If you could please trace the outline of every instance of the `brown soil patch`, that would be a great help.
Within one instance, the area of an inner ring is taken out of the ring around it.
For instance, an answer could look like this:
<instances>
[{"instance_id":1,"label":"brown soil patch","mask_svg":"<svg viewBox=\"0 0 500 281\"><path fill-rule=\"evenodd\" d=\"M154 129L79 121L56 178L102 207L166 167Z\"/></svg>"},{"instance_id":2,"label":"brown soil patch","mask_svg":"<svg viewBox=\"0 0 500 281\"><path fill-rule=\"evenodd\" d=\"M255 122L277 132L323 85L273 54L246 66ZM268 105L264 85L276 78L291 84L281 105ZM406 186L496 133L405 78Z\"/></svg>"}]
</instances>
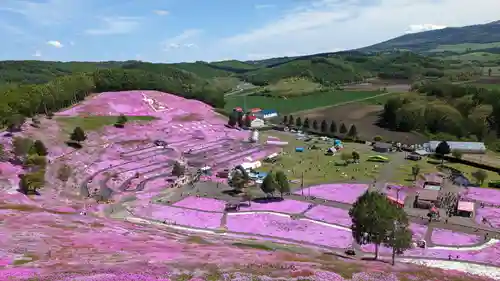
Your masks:
<instances>
[{"instance_id":1,"label":"brown soil patch","mask_svg":"<svg viewBox=\"0 0 500 281\"><path fill-rule=\"evenodd\" d=\"M413 144L426 142L427 140L424 136L414 133L397 132L388 130L380 127L376 125L383 106L375 105L370 105L359 103L351 103L345 105L329 107L308 112L301 115L303 120L306 116L311 120L317 120L320 122L325 119L329 124L333 119L339 128L341 123L343 123L348 127L351 125L355 125L359 134L359 138L365 140L371 140L376 136L380 136L385 140Z\"/></svg>"},{"instance_id":2,"label":"brown soil patch","mask_svg":"<svg viewBox=\"0 0 500 281\"><path fill-rule=\"evenodd\" d=\"M191 113L191 114L176 116L172 119L173 121L182 122L188 122L199 121L203 121L203 118L199 115L195 113Z\"/></svg>"}]
</instances>

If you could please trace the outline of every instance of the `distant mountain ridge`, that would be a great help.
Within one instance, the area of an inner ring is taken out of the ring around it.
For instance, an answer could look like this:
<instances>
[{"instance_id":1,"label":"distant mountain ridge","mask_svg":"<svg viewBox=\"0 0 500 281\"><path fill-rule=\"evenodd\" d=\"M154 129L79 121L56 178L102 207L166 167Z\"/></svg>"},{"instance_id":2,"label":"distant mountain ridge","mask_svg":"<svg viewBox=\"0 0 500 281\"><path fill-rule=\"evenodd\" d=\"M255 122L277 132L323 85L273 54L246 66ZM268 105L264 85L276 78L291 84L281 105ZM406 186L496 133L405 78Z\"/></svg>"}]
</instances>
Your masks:
<instances>
[{"instance_id":1,"label":"distant mountain ridge","mask_svg":"<svg viewBox=\"0 0 500 281\"><path fill-rule=\"evenodd\" d=\"M403 35L383 42L362 48L357 50L364 52L384 52L402 50L423 53L442 51L446 51L446 48L440 48L440 46L447 45L472 44L485 44L477 49L500 48L500 20L484 24L480 24L461 27L449 27L447 28Z\"/></svg>"}]
</instances>

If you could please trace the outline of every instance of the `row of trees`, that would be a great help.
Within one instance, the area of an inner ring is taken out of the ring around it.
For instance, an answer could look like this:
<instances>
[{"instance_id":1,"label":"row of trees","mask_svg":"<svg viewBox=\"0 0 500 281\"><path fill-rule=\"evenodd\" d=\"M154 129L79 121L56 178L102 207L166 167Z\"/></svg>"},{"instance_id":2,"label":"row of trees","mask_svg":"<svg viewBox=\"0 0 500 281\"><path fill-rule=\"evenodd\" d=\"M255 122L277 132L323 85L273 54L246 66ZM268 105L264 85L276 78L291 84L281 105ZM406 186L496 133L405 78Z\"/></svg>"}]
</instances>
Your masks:
<instances>
[{"instance_id":1,"label":"row of trees","mask_svg":"<svg viewBox=\"0 0 500 281\"><path fill-rule=\"evenodd\" d=\"M21 117L30 117L39 114L50 114L83 100L91 93L110 91L133 90L155 90L172 93L187 98L197 99L216 107L222 108L224 104L224 95L205 80L195 79L188 73L181 71L171 72L168 76L162 73L156 73L132 69L100 69L90 73L80 73L59 77L45 84L15 86L4 89L0 94L0 124L5 125L18 124Z\"/></svg>"},{"instance_id":2,"label":"row of trees","mask_svg":"<svg viewBox=\"0 0 500 281\"><path fill-rule=\"evenodd\" d=\"M500 132L500 91L487 89L470 85L458 85L447 83L426 83L413 84L413 89L427 96L413 94L399 95L388 100L384 106L380 122L383 126L400 131L418 131L426 133L445 135L450 138L478 139L484 141L490 137L495 138Z\"/></svg>"},{"instance_id":3,"label":"row of trees","mask_svg":"<svg viewBox=\"0 0 500 281\"><path fill-rule=\"evenodd\" d=\"M283 118L283 124L292 127L301 128L305 130L309 130L311 129L317 132L334 134L338 133L344 135L348 137L355 138L359 135L356 127L353 123L347 130L347 127L343 122L338 129L336 121L331 121L329 125L325 119L320 122L316 120L310 121L309 118L305 118L303 122L300 116L295 119L292 115L285 116Z\"/></svg>"}]
</instances>

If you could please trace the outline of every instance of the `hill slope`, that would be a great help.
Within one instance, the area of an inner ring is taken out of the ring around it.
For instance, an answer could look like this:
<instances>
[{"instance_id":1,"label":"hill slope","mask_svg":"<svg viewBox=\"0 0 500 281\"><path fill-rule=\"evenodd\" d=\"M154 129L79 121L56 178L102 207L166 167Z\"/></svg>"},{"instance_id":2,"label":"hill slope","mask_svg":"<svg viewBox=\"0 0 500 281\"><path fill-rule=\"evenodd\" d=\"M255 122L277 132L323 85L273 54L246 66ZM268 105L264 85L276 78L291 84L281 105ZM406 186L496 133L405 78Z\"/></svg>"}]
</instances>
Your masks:
<instances>
[{"instance_id":1,"label":"hill slope","mask_svg":"<svg viewBox=\"0 0 500 281\"><path fill-rule=\"evenodd\" d=\"M454 27L437 30L427 31L418 33L408 34L398 37L370 46L359 49L359 51L368 52L380 52L398 50L405 50L415 52L427 52L450 51L461 52L472 49L483 49L496 48L500 47L500 20L492 23L460 27ZM453 45L462 45L458 47L452 48Z\"/></svg>"}]
</instances>

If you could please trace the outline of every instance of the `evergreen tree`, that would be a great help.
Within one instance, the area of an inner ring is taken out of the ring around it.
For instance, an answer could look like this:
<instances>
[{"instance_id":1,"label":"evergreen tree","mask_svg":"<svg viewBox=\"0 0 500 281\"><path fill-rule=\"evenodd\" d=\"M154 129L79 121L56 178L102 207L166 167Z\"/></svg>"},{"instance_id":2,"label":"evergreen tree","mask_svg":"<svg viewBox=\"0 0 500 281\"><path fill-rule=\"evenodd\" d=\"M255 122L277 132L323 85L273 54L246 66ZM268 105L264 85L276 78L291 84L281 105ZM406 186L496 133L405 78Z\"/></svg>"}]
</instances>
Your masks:
<instances>
[{"instance_id":1,"label":"evergreen tree","mask_svg":"<svg viewBox=\"0 0 500 281\"><path fill-rule=\"evenodd\" d=\"M327 131L327 124L326 120L324 120L321 122L320 129L322 133L326 133Z\"/></svg>"},{"instance_id":2,"label":"evergreen tree","mask_svg":"<svg viewBox=\"0 0 500 281\"><path fill-rule=\"evenodd\" d=\"M347 135L352 138L356 138L358 134L356 126L353 124L354 125L350 125L352 126L350 127Z\"/></svg>"},{"instance_id":3,"label":"evergreen tree","mask_svg":"<svg viewBox=\"0 0 500 281\"><path fill-rule=\"evenodd\" d=\"M273 173L271 172L267 174L262 183L260 187L263 192L268 196L274 194L275 191L277 187L277 185L275 181L275 177Z\"/></svg>"},{"instance_id":4,"label":"evergreen tree","mask_svg":"<svg viewBox=\"0 0 500 281\"><path fill-rule=\"evenodd\" d=\"M46 147L42 141L40 140L35 140L34 144L33 145L34 153L41 156L46 156L48 155L48 151Z\"/></svg>"},{"instance_id":5,"label":"evergreen tree","mask_svg":"<svg viewBox=\"0 0 500 281\"><path fill-rule=\"evenodd\" d=\"M243 128L245 124L243 118L244 116L243 112L239 111L237 113L237 123L240 128Z\"/></svg>"},{"instance_id":6,"label":"evergreen tree","mask_svg":"<svg viewBox=\"0 0 500 281\"><path fill-rule=\"evenodd\" d=\"M313 120L312 127L316 132L318 129L318 124L317 120Z\"/></svg>"},{"instance_id":7,"label":"evergreen tree","mask_svg":"<svg viewBox=\"0 0 500 281\"><path fill-rule=\"evenodd\" d=\"M310 128L309 119L306 117L305 119L302 127L307 130L308 129Z\"/></svg>"},{"instance_id":8,"label":"evergreen tree","mask_svg":"<svg viewBox=\"0 0 500 281\"><path fill-rule=\"evenodd\" d=\"M289 116L285 115L283 117L283 124L286 124L284 125L288 124L288 117Z\"/></svg>"},{"instance_id":9,"label":"evergreen tree","mask_svg":"<svg viewBox=\"0 0 500 281\"><path fill-rule=\"evenodd\" d=\"M229 116L228 125L232 127L234 127L237 123L237 114L234 110Z\"/></svg>"},{"instance_id":10,"label":"evergreen tree","mask_svg":"<svg viewBox=\"0 0 500 281\"><path fill-rule=\"evenodd\" d=\"M70 136L70 140L78 143L79 144L83 141L85 141L87 137L86 136L84 130L80 127L76 127L73 131Z\"/></svg>"},{"instance_id":11,"label":"evergreen tree","mask_svg":"<svg viewBox=\"0 0 500 281\"><path fill-rule=\"evenodd\" d=\"M443 164L444 160L444 156L451 153L451 150L449 144L445 141L441 141L437 146L435 150L435 153L440 156L442 160L441 164Z\"/></svg>"},{"instance_id":12,"label":"evergreen tree","mask_svg":"<svg viewBox=\"0 0 500 281\"><path fill-rule=\"evenodd\" d=\"M302 121L300 117L297 117L296 121L295 119L295 124L297 128L303 127L302 126Z\"/></svg>"},{"instance_id":13,"label":"evergreen tree","mask_svg":"<svg viewBox=\"0 0 500 281\"><path fill-rule=\"evenodd\" d=\"M121 114L120 115L117 119L116 124L115 122L115 127L122 128L123 128L128 121L128 119L125 115Z\"/></svg>"},{"instance_id":14,"label":"evergreen tree","mask_svg":"<svg viewBox=\"0 0 500 281\"><path fill-rule=\"evenodd\" d=\"M345 134L347 133L347 129L344 123L342 123L340 127L339 133L341 134Z\"/></svg>"},{"instance_id":15,"label":"evergreen tree","mask_svg":"<svg viewBox=\"0 0 500 281\"><path fill-rule=\"evenodd\" d=\"M334 134L337 133L337 127L335 121L331 121L330 128L329 127L330 133Z\"/></svg>"},{"instance_id":16,"label":"evergreen tree","mask_svg":"<svg viewBox=\"0 0 500 281\"><path fill-rule=\"evenodd\" d=\"M283 194L290 192L290 186L289 181L286 175L283 171L277 171L275 175L275 180L276 186L279 192L280 192L281 198L283 198Z\"/></svg>"},{"instance_id":17,"label":"evergreen tree","mask_svg":"<svg viewBox=\"0 0 500 281\"><path fill-rule=\"evenodd\" d=\"M293 116L291 115L289 115L288 120L288 124L289 126L293 126L295 125Z\"/></svg>"}]
</instances>

